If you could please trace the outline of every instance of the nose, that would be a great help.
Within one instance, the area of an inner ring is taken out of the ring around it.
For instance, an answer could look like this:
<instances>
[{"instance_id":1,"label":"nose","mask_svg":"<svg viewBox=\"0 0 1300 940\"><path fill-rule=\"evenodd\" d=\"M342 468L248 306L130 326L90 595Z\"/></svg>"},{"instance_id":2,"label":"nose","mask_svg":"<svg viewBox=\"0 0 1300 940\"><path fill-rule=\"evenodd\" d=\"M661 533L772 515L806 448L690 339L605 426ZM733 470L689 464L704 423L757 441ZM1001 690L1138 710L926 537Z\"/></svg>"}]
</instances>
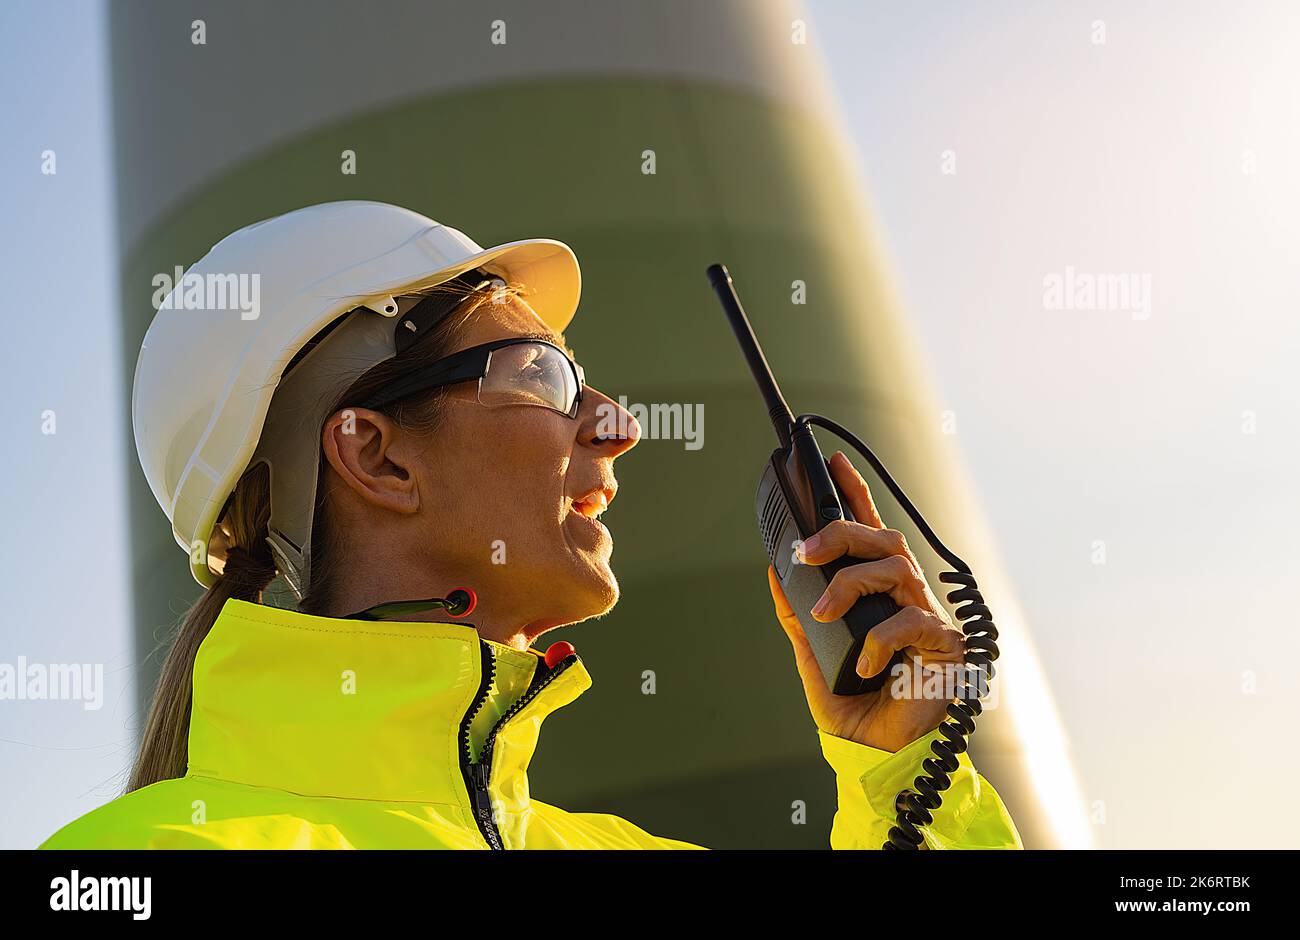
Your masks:
<instances>
[{"instance_id":1,"label":"nose","mask_svg":"<svg viewBox=\"0 0 1300 940\"><path fill-rule=\"evenodd\" d=\"M611 459L619 456L634 447L642 437L642 430L636 418L626 409L596 389L586 386L584 390L584 399L579 415L578 439L580 443L598 450Z\"/></svg>"}]
</instances>

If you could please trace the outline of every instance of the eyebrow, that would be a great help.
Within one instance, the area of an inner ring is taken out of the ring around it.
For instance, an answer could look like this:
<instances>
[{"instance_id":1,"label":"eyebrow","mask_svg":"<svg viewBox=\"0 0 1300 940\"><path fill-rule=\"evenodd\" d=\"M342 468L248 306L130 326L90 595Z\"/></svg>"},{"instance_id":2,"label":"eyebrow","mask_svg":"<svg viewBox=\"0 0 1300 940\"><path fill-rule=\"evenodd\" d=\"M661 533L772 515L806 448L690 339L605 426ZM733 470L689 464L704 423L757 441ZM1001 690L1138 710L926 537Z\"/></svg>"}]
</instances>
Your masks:
<instances>
[{"instance_id":1,"label":"eyebrow","mask_svg":"<svg viewBox=\"0 0 1300 940\"><path fill-rule=\"evenodd\" d=\"M567 345L564 338L561 334L550 331L533 329L520 334L521 337L531 339L544 340L553 344L564 350L570 359L576 359L576 355L572 349Z\"/></svg>"}]
</instances>

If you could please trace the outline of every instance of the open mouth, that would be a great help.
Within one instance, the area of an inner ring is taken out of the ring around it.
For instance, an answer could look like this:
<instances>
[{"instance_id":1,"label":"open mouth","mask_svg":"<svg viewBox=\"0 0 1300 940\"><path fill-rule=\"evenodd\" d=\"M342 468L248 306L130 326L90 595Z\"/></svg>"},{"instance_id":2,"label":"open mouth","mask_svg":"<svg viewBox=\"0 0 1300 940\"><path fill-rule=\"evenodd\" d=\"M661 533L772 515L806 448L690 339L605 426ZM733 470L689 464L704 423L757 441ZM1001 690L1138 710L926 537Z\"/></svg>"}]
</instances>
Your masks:
<instances>
[{"instance_id":1,"label":"open mouth","mask_svg":"<svg viewBox=\"0 0 1300 940\"><path fill-rule=\"evenodd\" d=\"M575 513L594 520L605 512L613 498L615 492L610 488L598 488L583 496L572 500L570 508Z\"/></svg>"}]
</instances>

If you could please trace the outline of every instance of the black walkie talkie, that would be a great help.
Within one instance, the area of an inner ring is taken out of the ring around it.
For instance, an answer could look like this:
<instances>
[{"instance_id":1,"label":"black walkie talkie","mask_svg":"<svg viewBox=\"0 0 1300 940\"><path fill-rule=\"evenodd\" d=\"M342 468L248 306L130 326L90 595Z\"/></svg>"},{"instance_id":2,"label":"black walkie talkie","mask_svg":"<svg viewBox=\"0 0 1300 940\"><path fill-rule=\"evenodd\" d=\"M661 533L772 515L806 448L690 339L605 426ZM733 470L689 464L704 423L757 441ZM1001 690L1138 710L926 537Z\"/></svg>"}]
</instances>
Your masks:
<instances>
[{"instance_id":1,"label":"black walkie talkie","mask_svg":"<svg viewBox=\"0 0 1300 940\"><path fill-rule=\"evenodd\" d=\"M860 560L844 556L824 566L801 565L793 556L793 541L806 538L838 518L851 519L813 436L812 425L824 428L848 443L865 459L935 552L952 567L939 573L939 581L957 586L946 595L965 636L964 675L958 675L956 693L930 747L933 756L922 762L922 773L896 797L897 824L889 830L884 849L917 849L924 844L923 828L929 825L972 734L999 652L996 642L998 632L969 566L944 545L871 449L849 430L822 415L790 413L737 297L730 273L723 264L713 264L707 271L766 403L781 446L771 455L759 485L755 505L764 545L830 688L835 694L859 694L882 688L894 663L902 660L901 650L880 674L864 679L856 674L857 659L868 631L900 609L889 596L876 594L860 598L842 620L822 624L811 617L811 608L837 570Z\"/></svg>"},{"instance_id":2,"label":"black walkie talkie","mask_svg":"<svg viewBox=\"0 0 1300 940\"><path fill-rule=\"evenodd\" d=\"M728 270L718 263L707 270L768 408L768 413L781 446L772 453L759 484L755 505L764 546L785 593L800 622L829 688L836 694L851 695L878 690L889 677L889 668L903 660L901 652L875 676L863 679L855 669L868 631L900 610L886 593L861 597L842 619L823 623L812 618L810 611L838 570L864 560L845 555L823 566L802 564L794 555L794 541L808 538L834 520L854 519L833 481L809 423L797 421L783 397L736 294Z\"/></svg>"}]
</instances>

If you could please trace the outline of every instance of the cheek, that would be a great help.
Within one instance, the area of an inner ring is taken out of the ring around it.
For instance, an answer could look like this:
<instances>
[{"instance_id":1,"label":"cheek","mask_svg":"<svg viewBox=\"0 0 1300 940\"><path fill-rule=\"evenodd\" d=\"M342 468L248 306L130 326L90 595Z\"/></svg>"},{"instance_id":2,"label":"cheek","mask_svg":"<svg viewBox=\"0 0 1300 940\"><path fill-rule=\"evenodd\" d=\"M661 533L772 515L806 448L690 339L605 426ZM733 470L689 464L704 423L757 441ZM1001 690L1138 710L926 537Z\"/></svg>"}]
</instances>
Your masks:
<instances>
[{"instance_id":1,"label":"cheek","mask_svg":"<svg viewBox=\"0 0 1300 940\"><path fill-rule=\"evenodd\" d=\"M547 412L521 408L495 409L472 406L462 409L456 406L433 446L440 447L432 472L437 490L438 515L469 551L503 539L508 551L550 550L561 537L560 512L572 440L560 437Z\"/></svg>"}]
</instances>

